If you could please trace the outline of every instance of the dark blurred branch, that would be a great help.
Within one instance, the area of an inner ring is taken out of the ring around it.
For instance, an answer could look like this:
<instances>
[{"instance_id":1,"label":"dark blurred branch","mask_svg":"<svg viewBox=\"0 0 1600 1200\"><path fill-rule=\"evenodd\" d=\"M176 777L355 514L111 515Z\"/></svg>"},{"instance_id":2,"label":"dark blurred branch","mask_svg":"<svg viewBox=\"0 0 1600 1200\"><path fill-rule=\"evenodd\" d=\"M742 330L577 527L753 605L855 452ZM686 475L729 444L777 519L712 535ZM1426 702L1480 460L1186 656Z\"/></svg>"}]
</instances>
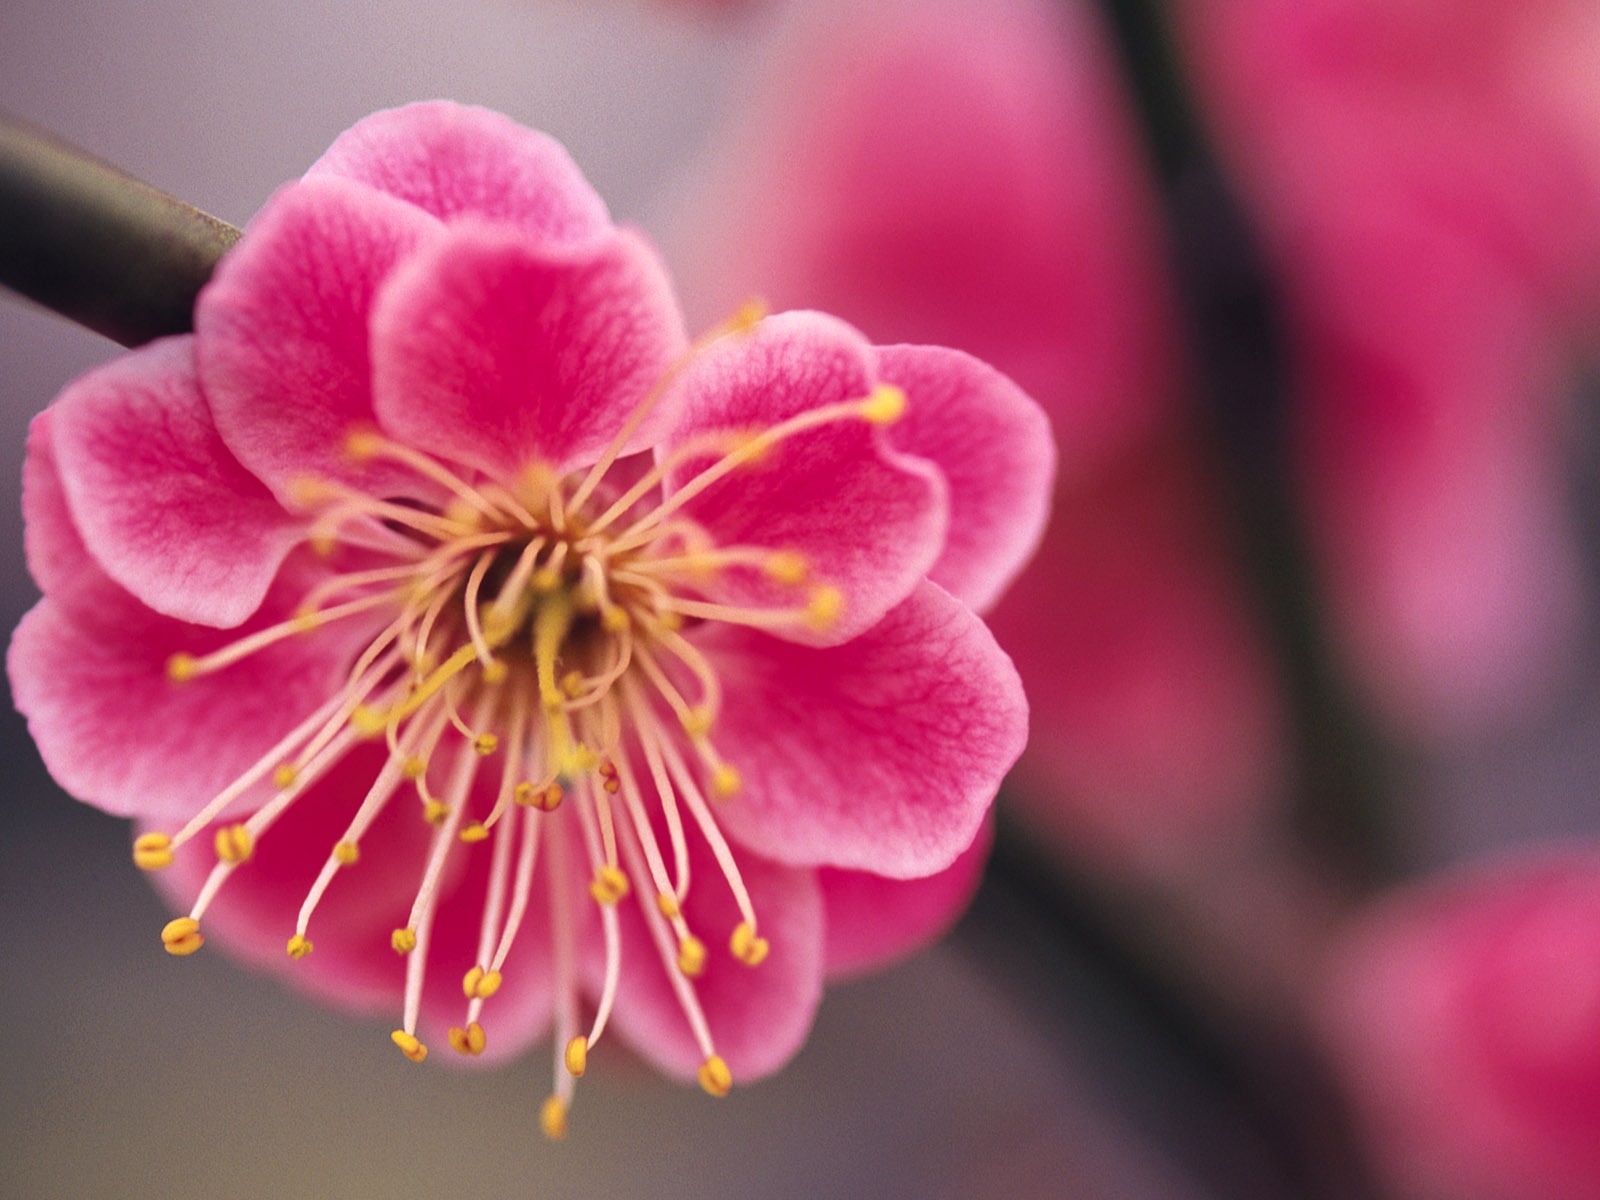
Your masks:
<instances>
[{"instance_id":1,"label":"dark blurred branch","mask_svg":"<svg viewBox=\"0 0 1600 1200\"><path fill-rule=\"evenodd\" d=\"M1405 858L1384 783L1388 746L1343 686L1323 624L1294 471L1292 350L1282 322L1284 310L1258 236L1207 139L1167 25L1167 6L1159 0L1102 0L1147 137L1151 159L1164 196L1176 293L1205 429L1215 449L1214 477L1224 493L1236 539L1276 652L1294 731L1299 778L1294 789L1302 835L1362 889L1395 877Z\"/></svg>"},{"instance_id":2,"label":"dark blurred branch","mask_svg":"<svg viewBox=\"0 0 1600 1200\"><path fill-rule=\"evenodd\" d=\"M192 329L194 301L221 256L239 238L239 230L11 117L0 115L0 284L127 347Z\"/></svg>"}]
</instances>

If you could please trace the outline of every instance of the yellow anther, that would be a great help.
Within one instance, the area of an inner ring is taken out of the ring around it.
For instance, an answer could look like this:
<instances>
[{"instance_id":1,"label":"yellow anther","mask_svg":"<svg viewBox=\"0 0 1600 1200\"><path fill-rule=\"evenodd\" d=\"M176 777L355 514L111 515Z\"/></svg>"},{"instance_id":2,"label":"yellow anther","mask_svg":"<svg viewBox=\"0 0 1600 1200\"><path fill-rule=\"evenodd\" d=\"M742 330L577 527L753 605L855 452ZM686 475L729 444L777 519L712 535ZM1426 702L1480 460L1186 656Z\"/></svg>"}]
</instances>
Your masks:
<instances>
[{"instance_id":1,"label":"yellow anther","mask_svg":"<svg viewBox=\"0 0 1600 1200\"><path fill-rule=\"evenodd\" d=\"M299 774L298 768L293 763L282 763L275 769L272 777L274 786L280 790L287 789L295 783Z\"/></svg>"},{"instance_id":2,"label":"yellow anther","mask_svg":"<svg viewBox=\"0 0 1600 1200\"><path fill-rule=\"evenodd\" d=\"M631 624L631 619L626 609L614 605L606 607L602 611L600 621L602 629L608 632L619 633L629 628Z\"/></svg>"},{"instance_id":3,"label":"yellow anther","mask_svg":"<svg viewBox=\"0 0 1600 1200\"><path fill-rule=\"evenodd\" d=\"M766 316L769 310L765 302L759 298L753 297L744 302L727 321L726 328L731 333L740 334L749 332Z\"/></svg>"},{"instance_id":4,"label":"yellow anther","mask_svg":"<svg viewBox=\"0 0 1600 1200\"><path fill-rule=\"evenodd\" d=\"M905 413L907 406L907 397L903 390L891 384L879 383L868 397L862 401L859 410L863 418L872 423L882 425L890 424L900 419Z\"/></svg>"},{"instance_id":5,"label":"yellow anther","mask_svg":"<svg viewBox=\"0 0 1600 1200\"><path fill-rule=\"evenodd\" d=\"M312 941L300 934L295 934L288 939L287 946L287 953L290 958L297 960L302 959L309 955L313 949Z\"/></svg>"},{"instance_id":6,"label":"yellow anther","mask_svg":"<svg viewBox=\"0 0 1600 1200\"><path fill-rule=\"evenodd\" d=\"M531 580L531 585L534 591L540 593L552 593L561 585L562 576L559 570L547 565L536 570L533 574Z\"/></svg>"},{"instance_id":7,"label":"yellow anther","mask_svg":"<svg viewBox=\"0 0 1600 1200\"><path fill-rule=\"evenodd\" d=\"M822 631L829 629L838 619L844 607L844 596L841 590L831 585L823 585L814 590L805 608L805 616L808 623L815 629Z\"/></svg>"},{"instance_id":8,"label":"yellow anther","mask_svg":"<svg viewBox=\"0 0 1600 1200\"><path fill-rule=\"evenodd\" d=\"M169 680L173 682L185 682L191 679L197 674L198 668L197 660L190 654L179 652L169 656L166 665L166 673Z\"/></svg>"},{"instance_id":9,"label":"yellow anther","mask_svg":"<svg viewBox=\"0 0 1600 1200\"><path fill-rule=\"evenodd\" d=\"M395 952L402 955L410 953L417 946L417 934L414 929L407 927L394 929L391 936L391 945Z\"/></svg>"},{"instance_id":10,"label":"yellow anther","mask_svg":"<svg viewBox=\"0 0 1600 1200\"><path fill-rule=\"evenodd\" d=\"M553 1140L560 1140L566 1137L568 1126L568 1111L566 1105L559 1096L552 1094L545 1101L541 1108L540 1121L542 1130L547 1137Z\"/></svg>"},{"instance_id":11,"label":"yellow anther","mask_svg":"<svg viewBox=\"0 0 1600 1200\"><path fill-rule=\"evenodd\" d=\"M339 863L346 866L353 865L359 860L360 854L358 843L351 841L338 841L333 848L333 855Z\"/></svg>"},{"instance_id":12,"label":"yellow anther","mask_svg":"<svg viewBox=\"0 0 1600 1200\"><path fill-rule=\"evenodd\" d=\"M475 965L466 972L463 978L463 993L469 999L487 999L497 992L504 979L499 971L485 970L481 965Z\"/></svg>"},{"instance_id":13,"label":"yellow anther","mask_svg":"<svg viewBox=\"0 0 1600 1200\"><path fill-rule=\"evenodd\" d=\"M584 692L586 682L585 676L579 670L570 670L563 675L559 681L560 690L568 698L575 698Z\"/></svg>"},{"instance_id":14,"label":"yellow anther","mask_svg":"<svg viewBox=\"0 0 1600 1200\"><path fill-rule=\"evenodd\" d=\"M383 732L388 722L388 714L371 706L360 705L351 713L350 724L359 733L367 737L375 736Z\"/></svg>"},{"instance_id":15,"label":"yellow anther","mask_svg":"<svg viewBox=\"0 0 1600 1200\"><path fill-rule=\"evenodd\" d=\"M473 822L461 830L458 836L462 842L471 844L485 841L489 836L490 832L487 826L480 822Z\"/></svg>"},{"instance_id":16,"label":"yellow anther","mask_svg":"<svg viewBox=\"0 0 1600 1200\"><path fill-rule=\"evenodd\" d=\"M611 865L604 865L599 868L590 884L590 894L599 904L612 905L617 903L629 893L629 884L627 878L619 868Z\"/></svg>"},{"instance_id":17,"label":"yellow anther","mask_svg":"<svg viewBox=\"0 0 1600 1200\"><path fill-rule=\"evenodd\" d=\"M706 957L706 948L702 940L693 935L687 935L680 941L677 958L677 965L684 975L691 978L699 976L704 969Z\"/></svg>"},{"instance_id":18,"label":"yellow anther","mask_svg":"<svg viewBox=\"0 0 1600 1200\"><path fill-rule=\"evenodd\" d=\"M297 613L291 620L291 627L295 633L309 633L323 625L322 617L314 610Z\"/></svg>"},{"instance_id":19,"label":"yellow anther","mask_svg":"<svg viewBox=\"0 0 1600 1200\"><path fill-rule=\"evenodd\" d=\"M423 814L424 820L433 825L440 825L449 815L451 810L449 805L442 801L431 799L424 803Z\"/></svg>"},{"instance_id":20,"label":"yellow anther","mask_svg":"<svg viewBox=\"0 0 1600 1200\"><path fill-rule=\"evenodd\" d=\"M680 914L680 905L675 895L670 892L660 892L657 897L657 906L663 917L672 920Z\"/></svg>"},{"instance_id":21,"label":"yellow anther","mask_svg":"<svg viewBox=\"0 0 1600 1200\"><path fill-rule=\"evenodd\" d=\"M534 806L537 802L539 789L536 789L532 783L525 781L516 784L513 793L514 803L524 807Z\"/></svg>"},{"instance_id":22,"label":"yellow anther","mask_svg":"<svg viewBox=\"0 0 1600 1200\"><path fill-rule=\"evenodd\" d=\"M662 630L671 632L681 630L684 624L684 618L676 612L667 611L657 614L656 621Z\"/></svg>"},{"instance_id":23,"label":"yellow anther","mask_svg":"<svg viewBox=\"0 0 1600 1200\"><path fill-rule=\"evenodd\" d=\"M562 803L564 796L564 790L559 783L552 783L538 791L534 801L537 807L546 812L555 811Z\"/></svg>"},{"instance_id":24,"label":"yellow anther","mask_svg":"<svg viewBox=\"0 0 1600 1200\"><path fill-rule=\"evenodd\" d=\"M464 1029L458 1026L452 1026L448 1032L448 1039L453 1049L460 1053L474 1056L481 1055L486 1045L486 1035L481 1025L477 1022L472 1022Z\"/></svg>"},{"instance_id":25,"label":"yellow anther","mask_svg":"<svg viewBox=\"0 0 1600 1200\"><path fill-rule=\"evenodd\" d=\"M161 931L161 940L168 953L177 956L186 956L195 952L204 944L204 937L199 931L199 921L189 917L181 917L169 921Z\"/></svg>"},{"instance_id":26,"label":"yellow anther","mask_svg":"<svg viewBox=\"0 0 1600 1200\"><path fill-rule=\"evenodd\" d=\"M770 555L765 564L766 574L775 582L785 585L799 585L805 581L809 573L809 565L803 555L793 551L779 551Z\"/></svg>"},{"instance_id":27,"label":"yellow anther","mask_svg":"<svg viewBox=\"0 0 1600 1200\"><path fill-rule=\"evenodd\" d=\"M742 778L737 768L726 762L719 764L713 771L710 783L713 797L717 799L727 799L737 794L742 786Z\"/></svg>"},{"instance_id":28,"label":"yellow anther","mask_svg":"<svg viewBox=\"0 0 1600 1200\"><path fill-rule=\"evenodd\" d=\"M383 437L376 431L366 427L356 427L347 434L345 442L346 453L358 461L370 459L379 453L383 445Z\"/></svg>"},{"instance_id":29,"label":"yellow anther","mask_svg":"<svg viewBox=\"0 0 1600 1200\"><path fill-rule=\"evenodd\" d=\"M413 1035L402 1029L397 1029L391 1033L391 1039L407 1058L416 1063L421 1063L427 1058L428 1048Z\"/></svg>"},{"instance_id":30,"label":"yellow anther","mask_svg":"<svg viewBox=\"0 0 1600 1200\"><path fill-rule=\"evenodd\" d=\"M681 723L685 731L691 737L701 737L710 732L714 722L714 715L709 708L701 705L685 710L681 718Z\"/></svg>"},{"instance_id":31,"label":"yellow anther","mask_svg":"<svg viewBox=\"0 0 1600 1200\"><path fill-rule=\"evenodd\" d=\"M170 836L164 833L154 832L141 835L135 839L133 846L133 859L136 866L143 870L150 871L160 870L171 865L174 859Z\"/></svg>"},{"instance_id":32,"label":"yellow anther","mask_svg":"<svg viewBox=\"0 0 1600 1200\"><path fill-rule=\"evenodd\" d=\"M503 660L493 659L481 667L480 676L483 682L490 685L497 685L504 682L509 674L509 667Z\"/></svg>"},{"instance_id":33,"label":"yellow anther","mask_svg":"<svg viewBox=\"0 0 1600 1200\"><path fill-rule=\"evenodd\" d=\"M586 1069L588 1042L587 1036L578 1035L569 1040L564 1051L564 1063L569 1073L575 1077L582 1077Z\"/></svg>"},{"instance_id":34,"label":"yellow anther","mask_svg":"<svg viewBox=\"0 0 1600 1200\"><path fill-rule=\"evenodd\" d=\"M498 748L499 743L497 735L490 733L480 733L473 739L473 746L476 752L483 756L492 755Z\"/></svg>"},{"instance_id":35,"label":"yellow anther","mask_svg":"<svg viewBox=\"0 0 1600 1200\"><path fill-rule=\"evenodd\" d=\"M563 773L570 778L594 770L599 764L600 758L590 747L579 744L572 747L563 757Z\"/></svg>"},{"instance_id":36,"label":"yellow anther","mask_svg":"<svg viewBox=\"0 0 1600 1200\"><path fill-rule=\"evenodd\" d=\"M312 476L300 476L291 481L289 488L289 497L292 503L304 507L314 506L333 498L336 494L334 490L327 482Z\"/></svg>"},{"instance_id":37,"label":"yellow anther","mask_svg":"<svg viewBox=\"0 0 1600 1200\"><path fill-rule=\"evenodd\" d=\"M707 1093L716 1097L726 1096L732 1087L731 1073L725 1061L718 1055L713 1054L702 1063L697 1072L698 1082Z\"/></svg>"},{"instance_id":38,"label":"yellow anther","mask_svg":"<svg viewBox=\"0 0 1600 1200\"><path fill-rule=\"evenodd\" d=\"M425 758L418 756L410 756L403 762L402 773L407 780L414 781L420 778L427 772L428 762Z\"/></svg>"},{"instance_id":39,"label":"yellow anther","mask_svg":"<svg viewBox=\"0 0 1600 1200\"><path fill-rule=\"evenodd\" d=\"M333 533L325 529L313 529L308 536L307 540L312 550L318 557L327 558L331 556L338 547L338 539Z\"/></svg>"},{"instance_id":40,"label":"yellow anther","mask_svg":"<svg viewBox=\"0 0 1600 1200\"><path fill-rule=\"evenodd\" d=\"M757 935L753 926L748 922L741 922L733 931L730 937L730 949L735 958L751 967L759 965L768 955L770 948L768 940Z\"/></svg>"},{"instance_id":41,"label":"yellow anther","mask_svg":"<svg viewBox=\"0 0 1600 1200\"><path fill-rule=\"evenodd\" d=\"M254 838L249 829L243 824L234 824L217 829L214 838L214 847L218 858L224 862L239 863L247 861L251 856L254 846Z\"/></svg>"}]
</instances>

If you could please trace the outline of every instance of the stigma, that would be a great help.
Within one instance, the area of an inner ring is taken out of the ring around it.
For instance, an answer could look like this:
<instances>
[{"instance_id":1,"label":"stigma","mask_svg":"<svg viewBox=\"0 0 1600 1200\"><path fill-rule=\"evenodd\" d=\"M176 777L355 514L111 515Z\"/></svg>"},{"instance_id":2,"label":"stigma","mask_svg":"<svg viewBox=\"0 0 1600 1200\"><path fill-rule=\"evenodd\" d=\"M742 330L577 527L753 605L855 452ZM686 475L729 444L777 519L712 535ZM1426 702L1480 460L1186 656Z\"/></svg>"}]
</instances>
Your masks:
<instances>
[{"instance_id":1,"label":"stigma","mask_svg":"<svg viewBox=\"0 0 1600 1200\"><path fill-rule=\"evenodd\" d=\"M475 1058L491 1044L495 1003L520 936L545 936L553 952L554 1075L539 1121L547 1136L564 1137L575 1084L603 1039L619 990L624 906L635 905L701 1058L696 1078L709 1095L726 1096L734 1079L715 1043L696 990L712 945L724 945L738 970L756 970L779 947L769 943L717 811L744 787L738 764L723 756L717 733L726 695L713 658L701 649L705 629L724 623L769 631L826 630L840 620L847 598L822 564L793 548L719 543L687 511L694 496L741 473L793 436L836 422L891 423L904 413L906 396L892 385L764 427L696 436L643 470L621 454L683 362L642 402L593 465L561 476L540 462L504 478L396 441L372 426L348 430L343 449L352 463L380 463L415 486L374 492L334 479L304 478L291 489L309 547L330 565L290 618L205 654L175 653L165 668L174 688L219 672L278 642L357 621L368 634L327 698L176 832L144 832L132 851L139 868L160 871L185 852L215 858L191 909L161 931L167 952L185 957L202 947L204 916L231 876L249 865L284 816L357 745L379 744L386 753L348 823L332 840L282 945L294 961L313 956L318 907L333 887L358 887L365 838L380 816L407 805L429 833L410 908L396 912L387 950L403 960L404 988L393 1045L413 1063L430 1055L418 1032L434 922L448 881L466 869L487 873L476 948L447 1040L451 1052ZM692 882L731 895L739 916L732 928L702 929L689 920L693 842L708 849L719 876ZM763 604L730 603L716 585L733 574L762 581ZM579 961L604 961L597 999L585 1006ZM744 312L689 349L751 329L758 315Z\"/></svg>"}]
</instances>

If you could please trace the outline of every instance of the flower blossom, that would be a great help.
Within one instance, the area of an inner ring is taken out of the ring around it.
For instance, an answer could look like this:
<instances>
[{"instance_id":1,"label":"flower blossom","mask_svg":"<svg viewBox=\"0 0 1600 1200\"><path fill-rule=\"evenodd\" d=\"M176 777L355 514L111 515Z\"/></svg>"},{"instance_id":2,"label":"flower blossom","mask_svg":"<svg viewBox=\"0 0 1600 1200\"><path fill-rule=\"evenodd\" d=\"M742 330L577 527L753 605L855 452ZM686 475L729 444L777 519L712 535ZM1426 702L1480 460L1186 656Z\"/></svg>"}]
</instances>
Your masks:
<instances>
[{"instance_id":1,"label":"flower blossom","mask_svg":"<svg viewBox=\"0 0 1600 1200\"><path fill-rule=\"evenodd\" d=\"M1391 895L1349 930L1332 955L1317 1007L1363 1127L1397 1194L1407 1200L1589 1200L1600 1177L1600 858L1591 847L1573 847L1518 855Z\"/></svg>"},{"instance_id":2,"label":"flower blossom","mask_svg":"<svg viewBox=\"0 0 1600 1200\"><path fill-rule=\"evenodd\" d=\"M139 821L133 856L183 912L161 932L167 951L186 956L211 937L338 1004L400 1007L393 1042L418 1063L441 1041L469 1057L501 1057L553 1031L556 1070L543 1128L563 1133L576 1079L608 1029L665 1070L715 1093L782 1065L805 1037L826 975L869 967L928 939L960 908L982 862L987 806L1025 741L1027 712L1016 673L977 616L1028 556L1042 522L1054 459L1045 419L1014 384L966 354L924 346L874 346L848 324L814 312L740 313L692 342L654 251L617 225L556 143L495 114L438 102L373 115L342 135L306 176L274 194L199 297L194 334L152 343L76 380L32 426L24 489L30 567L45 596L17 630L8 661L16 699L55 778L83 801Z\"/></svg>"}]
</instances>

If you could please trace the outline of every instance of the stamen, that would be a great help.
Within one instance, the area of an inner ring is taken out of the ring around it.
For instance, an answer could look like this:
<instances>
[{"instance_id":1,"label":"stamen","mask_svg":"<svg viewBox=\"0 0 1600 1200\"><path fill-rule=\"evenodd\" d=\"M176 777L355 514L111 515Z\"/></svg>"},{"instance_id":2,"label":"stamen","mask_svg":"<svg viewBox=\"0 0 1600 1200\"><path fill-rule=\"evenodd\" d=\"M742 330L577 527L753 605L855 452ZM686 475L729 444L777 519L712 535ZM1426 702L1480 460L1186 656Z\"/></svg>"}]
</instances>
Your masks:
<instances>
[{"instance_id":1,"label":"stamen","mask_svg":"<svg viewBox=\"0 0 1600 1200\"><path fill-rule=\"evenodd\" d=\"M707 1093L718 1098L726 1096L731 1089L732 1083L731 1073L725 1061L719 1056L714 1054L707 1057L698 1070L697 1075L698 1082Z\"/></svg>"},{"instance_id":2,"label":"stamen","mask_svg":"<svg viewBox=\"0 0 1600 1200\"><path fill-rule=\"evenodd\" d=\"M611 542L613 554L637 544L639 537L737 468L764 455L774 446L803 432L825 425L851 419L864 419L874 424L885 424L897 418L904 409L904 394L899 392L898 409L891 395L900 391L888 385L880 385L865 399L839 402L804 411L744 439L732 450L704 468L652 510Z\"/></svg>"},{"instance_id":3,"label":"stamen","mask_svg":"<svg viewBox=\"0 0 1600 1200\"><path fill-rule=\"evenodd\" d=\"M487 501L479 491L468 485L432 457L389 439L374 429L359 427L351 430L346 439L346 450L360 462L375 458L386 458L410 467L420 475L444 487L483 516L495 520L501 519L504 514Z\"/></svg>"},{"instance_id":4,"label":"stamen","mask_svg":"<svg viewBox=\"0 0 1600 1200\"><path fill-rule=\"evenodd\" d=\"M677 788L718 863L743 918L753 928L756 924L754 910L731 850L697 785L677 749L670 739L663 738L655 717L639 704L641 726L648 728L660 751Z\"/></svg>"},{"instance_id":5,"label":"stamen","mask_svg":"<svg viewBox=\"0 0 1600 1200\"><path fill-rule=\"evenodd\" d=\"M428 1048L416 1038L414 1034L404 1029L399 1029L391 1033L391 1039L407 1058L416 1063L422 1063L427 1058Z\"/></svg>"},{"instance_id":6,"label":"stamen","mask_svg":"<svg viewBox=\"0 0 1600 1200\"><path fill-rule=\"evenodd\" d=\"M350 601L332 608L303 613L235 641L214 652L199 656L179 652L168 658L167 671L169 679L176 683L186 682L198 676L222 669L289 637L311 632L331 622L393 602L390 595L382 593Z\"/></svg>"},{"instance_id":7,"label":"stamen","mask_svg":"<svg viewBox=\"0 0 1600 1200\"><path fill-rule=\"evenodd\" d=\"M460 1053L473 1056L481 1055L486 1046L486 1035L482 1025L473 1020L464 1029L453 1025L448 1032L448 1039L453 1049Z\"/></svg>"},{"instance_id":8,"label":"stamen","mask_svg":"<svg viewBox=\"0 0 1600 1200\"><path fill-rule=\"evenodd\" d=\"M164 927L161 933L161 939L167 952L175 956L187 956L197 951L204 943L198 920L191 917L180 917L169 921Z\"/></svg>"},{"instance_id":9,"label":"stamen","mask_svg":"<svg viewBox=\"0 0 1600 1200\"><path fill-rule=\"evenodd\" d=\"M765 314L765 307L757 301L748 301L727 321L698 338L670 365L628 417L605 451L593 464L571 499L571 510L579 512L664 394L693 360L709 346L724 337L749 331Z\"/></svg>"}]
</instances>

